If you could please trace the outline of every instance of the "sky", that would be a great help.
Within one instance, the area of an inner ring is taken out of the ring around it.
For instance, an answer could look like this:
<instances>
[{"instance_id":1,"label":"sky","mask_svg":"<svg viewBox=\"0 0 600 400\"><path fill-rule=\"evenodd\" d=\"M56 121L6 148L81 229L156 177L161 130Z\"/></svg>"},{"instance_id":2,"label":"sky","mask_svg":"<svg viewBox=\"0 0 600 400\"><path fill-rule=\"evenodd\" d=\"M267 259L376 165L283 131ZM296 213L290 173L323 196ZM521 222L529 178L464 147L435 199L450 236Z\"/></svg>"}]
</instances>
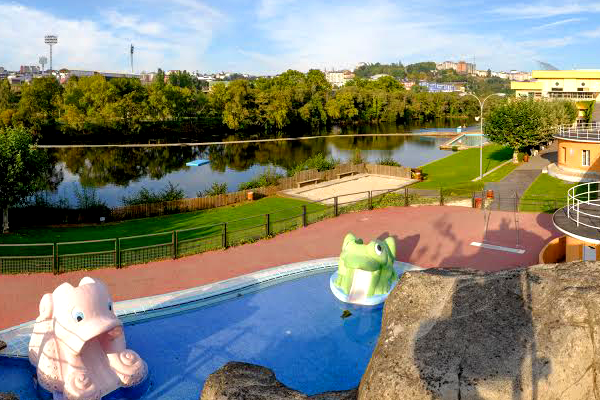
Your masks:
<instances>
[{"instance_id":1,"label":"sky","mask_svg":"<svg viewBox=\"0 0 600 400\"><path fill-rule=\"evenodd\" d=\"M59 43L53 47L53 68L60 68L123 72L130 71L129 45L134 44L134 72L176 69L205 72L229 71L256 74L276 74L291 68L305 72L311 69L352 69L360 62L401 62L407 64L420 61L475 60L478 69L507 70L515 69L528 71L539 68L538 60L550 63L560 69L600 68L600 52L595 51L600 43L600 0L527 2L458 0L387 1L383 0L204 0L107 0L94 2L83 0L64 0L8 1L0 0L0 66L13 70L22 65L36 65L40 56L48 56L48 48L43 39L45 34L57 34Z\"/></svg>"}]
</instances>

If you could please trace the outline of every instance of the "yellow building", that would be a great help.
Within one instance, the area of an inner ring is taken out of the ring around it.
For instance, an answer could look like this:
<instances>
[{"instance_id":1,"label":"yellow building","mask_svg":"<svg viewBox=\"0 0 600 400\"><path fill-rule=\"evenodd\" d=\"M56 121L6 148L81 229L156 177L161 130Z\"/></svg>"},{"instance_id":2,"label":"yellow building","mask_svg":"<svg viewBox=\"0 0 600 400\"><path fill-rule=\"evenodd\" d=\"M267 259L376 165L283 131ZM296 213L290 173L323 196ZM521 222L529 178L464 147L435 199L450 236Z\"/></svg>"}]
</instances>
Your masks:
<instances>
[{"instance_id":1,"label":"yellow building","mask_svg":"<svg viewBox=\"0 0 600 400\"><path fill-rule=\"evenodd\" d=\"M568 99L576 102L579 110L578 122L583 122L586 118L586 111L593 100L597 100L600 94L600 69L596 70L567 70L533 71L532 76L533 80L526 82L511 82L511 89L514 89L517 97L529 97L537 99Z\"/></svg>"},{"instance_id":2,"label":"yellow building","mask_svg":"<svg viewBox=\"0 0 600 400\"><path fill-rule=\"evenodd\" d=\"M594 107L594 112L590 114L588 110L600 96L600 70L532 71L533 80L526 82L511 82L511 86L517 97L525 97L549 100L570 100L575 102L579 111L577 122L572 125L558 127L554 135L557 145L556 161L547 166L547 173L563 180L574 182L589 182L570 189L567 198L567 206L556 211L553 217L554 226L566 235L549 242L540 255L540 262L547 262L586 260L600 260L600 165L600 107Z\"/></svg>"}]
</instances>

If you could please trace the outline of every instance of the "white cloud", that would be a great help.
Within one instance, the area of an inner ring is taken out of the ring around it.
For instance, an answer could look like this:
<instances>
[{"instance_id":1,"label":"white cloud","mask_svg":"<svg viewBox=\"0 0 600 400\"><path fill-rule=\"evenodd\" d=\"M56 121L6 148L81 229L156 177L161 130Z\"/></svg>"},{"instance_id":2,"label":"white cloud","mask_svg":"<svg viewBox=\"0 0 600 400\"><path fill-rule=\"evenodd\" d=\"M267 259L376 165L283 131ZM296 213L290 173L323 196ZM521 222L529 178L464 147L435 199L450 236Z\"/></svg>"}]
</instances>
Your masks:
<instances>
[{"instance_id":1,"label":"white cloud","mask_svg":"<svg viewBox=\"0 0 600 400\"><path fill-rule=\"evenodd\" d=\"M600 13L600 2L591 2L582 3L574 2L565 3L561 2L555 4L541 3L534 4L528 3L513 4L495 8L490 11L492 13L502 15L512 19L518 18L523 19L536 19L584 13Z\"/></svg>"},{"instance_id":2,"label":"white cloud","mask_svg":"<svg viewBox=\"0 0 600 400\"><path fill-rule=\"evenodd\" d=\"M112 10L106 13L106 18L109 24L115 28L120 29L128 29L143 35L158 35L164 31L164 27L160 23L152 22L143 23L136 17L124 15L115 10Z\"/></svg>"},{"instance_id":3,"label":"white cloud","mask_svg":"<svg viewBox=\"0 0 600 400\"><path fill-rule=\"evenodd\" d=\"M597 28L593 30L585 31L581 33L581 36L588 38L599 38L600 36L600 27Z\"/></svg>"},{"instance_id":4,"label":"white cloud","mask_svg":"<svg viewBox=\"0 0 600 400\"><path fill-rule=\"evenodd\" d=\"M292 4L296 0L261 0L258 7L257 13L258 17L262 19L266 19L271 18L275 16L284 9L285 6Z\"/></svg>"},{"instance_id":5,"label":"white cloud","mask_svg":"<svg viewBox=\"0 0 600 400\"><path fill-rule=\"evenodd\" d=\"M258 27L274 46L274 50L270 52L247 48L243 50L251 53L254 60L261 56L271 60L265 72L275 72L291 68L305 71L311 68L336 67L352 68L359 62L388 62L401 60L405 63L419 61L449 59L471 59L474 55L478 64L486 68L490 66L509 69L521 68L533 58L536 49L523 48L497 35L479 35L463 33L464 23L451 16L447 18L439 14L433 14L384 1L355 4L329 5L322 3L311 5L305 3L297 7L288 7L275 18L259 23Z\"/></svg>"},{"instance_id":6,"label":"white cloud","mask_svg":"<svg viewBox=\"0 0 600 400\"><path fill-rule=\"evenodd\" d=\"M550 23L545 24L531 28L533 30L541 30L549 28L552 28L563 25L581 21L584 20L581 18L568 18L570 19L566 19L557 21Z\"/></svg>"},{"instance_id":7,"label":"white cloud","mask_svg":"<svg viewBox=\"0 0 600 400\"><path fill-rule=\"evenodd\" d=\"M195 0L175 0L171 2L158 2L151 7L156 17L133 13L124 13L117 9L102 14L96 19L66 18L15 3L0 3L0 36L2 40L2 50L0 54L0 65L15 70L20 64L35 65L40 55L47 55L48 49L43 42L44 34L58 34L58 43L53 50L54 68L87 69L113 71L129 71L129 43L135 45L134 70L155 70L159 67L167 69L201 69L206 64L204 55L216 32L229 22L228 18L217 10Z\"/></svg>"}]
</instances>

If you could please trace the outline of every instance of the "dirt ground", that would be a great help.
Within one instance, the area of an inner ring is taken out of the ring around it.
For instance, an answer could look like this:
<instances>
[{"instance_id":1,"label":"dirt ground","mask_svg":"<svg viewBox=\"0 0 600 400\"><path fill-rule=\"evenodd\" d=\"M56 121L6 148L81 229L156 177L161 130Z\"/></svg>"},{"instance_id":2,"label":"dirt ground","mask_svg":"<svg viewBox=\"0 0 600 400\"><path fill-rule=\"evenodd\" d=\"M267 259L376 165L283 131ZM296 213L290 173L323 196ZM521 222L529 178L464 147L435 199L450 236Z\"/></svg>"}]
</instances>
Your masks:
<instances>
[{"instance_id":1,"label":"dirt ground","mask_svg":"<svg viewBox=\"0 0 600 400\"><path fill-rule=\"evenodd\" d=\"M381 191L397 188L399 189L414 182L414 180L381 175L367 174L357 174L357 175L306 186L294 189L290 189L283 191L283 195L314 201L325 199L322 203L327 204L333 204L335 196L340 196L338 200L341 203L363 200L368 198L368 191ZM378 194L376 192L372 195Z\"/></svg>"}]
</instances>

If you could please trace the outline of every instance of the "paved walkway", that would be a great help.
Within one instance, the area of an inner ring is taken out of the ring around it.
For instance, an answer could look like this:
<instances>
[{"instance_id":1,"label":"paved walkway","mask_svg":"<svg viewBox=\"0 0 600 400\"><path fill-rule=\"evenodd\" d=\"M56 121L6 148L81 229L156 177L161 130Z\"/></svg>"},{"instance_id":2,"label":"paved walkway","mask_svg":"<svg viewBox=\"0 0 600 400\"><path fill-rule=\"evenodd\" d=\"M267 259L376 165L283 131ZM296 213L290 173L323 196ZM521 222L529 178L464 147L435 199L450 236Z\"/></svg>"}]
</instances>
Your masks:
<instances>
[{"instance_id":1,"label":"paved walkway","mask_svg":"<svg viewBox=\"0 0 600 400\"><path fill-rule=\"evenodd\" d=\"M493 190L495 195L495 200L492 206L493 210L515 211L515 193L520 199L528 188L542 172L542 170L555 160L557 149L556 142L547 148L534 157L530 157L529 162L520 165L503 179L498 182L490 182L485 184L485 190Z\"/></svg>"},{"instance_id":2,"label":"paved walkway","mask_svg":"<svg viewBox=\"0 0 600 400\"><path fill-rule=\"evenodd\" d=\"M347 214L254 243L177 259L132 266L121 269L110 268L61 274L0 275L0 329L36 319L40 298L66 280L75 286L84 275L102 279L109 287L114 300L118 301L170 292L226 279L275 266L318 258L339 256L343 238L349 231L367 241L390 235L396 238L398 260L424 267L468 267L488 271L538 264L538 253L550 239L560 234L553 226L550 214L523 213L519 215L521 228L520 242L527 251L523 255L471 246L471 241L481 242L483 238L483 214L481 210L463 207L441 206L423 206L419 207L393 207ZM511 247L515 246L514 214L500 211L492 214L485 242Z\"/></svg>"}]
</instances>

